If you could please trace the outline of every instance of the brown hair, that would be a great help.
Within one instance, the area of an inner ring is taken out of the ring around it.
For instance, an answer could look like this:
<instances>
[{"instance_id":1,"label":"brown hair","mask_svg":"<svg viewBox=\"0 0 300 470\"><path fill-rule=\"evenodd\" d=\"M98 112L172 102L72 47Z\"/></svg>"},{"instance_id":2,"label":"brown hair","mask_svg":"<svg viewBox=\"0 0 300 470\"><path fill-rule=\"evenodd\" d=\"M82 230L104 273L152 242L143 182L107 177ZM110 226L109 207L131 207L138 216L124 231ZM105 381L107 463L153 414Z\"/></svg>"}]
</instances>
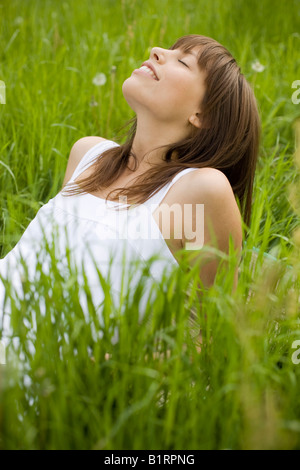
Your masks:
<instances>
[{"instance_id":1,"label":"brown hair","mask_svg":"<svg viewBox=\"0 0 300 470\"><path fill-rule=\"evenodd\" d=\"M259 148L261 125L257 104L253 90L242 73L236 61L228 50L214 39L200 35L194 34L180 37L170 49L180 49L185 53L200 46L198 57L198 66L206 75L205 83L206 91L201 106L202 128L194 128L190 136L167 146L162 163L154 165L148 172L136 178L137 183L128 188L118 188L110 192L107 197L114 191L118 191L117 195L109 199L116 201L121 194L137 204L142 204L171 180L177 173L186 168L194 168L211 167L221 170L229 180L234 194L238 197L244 221L249 227L250 223L253 185ZM107 150L92 164L93 174L87 178L79 180L76 185L63 190L69 195L95 191L108 187L121 176L127 165L131 154L136 159L131 149L136 130L137 116L127 123L133 123L128 133L126 143Z\"/></svg>"}]
</instances>

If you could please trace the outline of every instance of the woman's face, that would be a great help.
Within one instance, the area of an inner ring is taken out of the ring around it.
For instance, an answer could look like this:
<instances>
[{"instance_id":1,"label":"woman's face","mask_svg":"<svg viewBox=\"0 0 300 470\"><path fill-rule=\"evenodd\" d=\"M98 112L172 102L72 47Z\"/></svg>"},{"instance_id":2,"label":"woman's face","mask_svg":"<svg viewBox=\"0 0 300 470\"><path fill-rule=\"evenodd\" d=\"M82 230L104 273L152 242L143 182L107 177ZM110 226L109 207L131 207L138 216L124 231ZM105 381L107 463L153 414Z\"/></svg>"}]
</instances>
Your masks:
<instances>
[{"instance_id":1,"label":"woman's face","mask_svg":"<svg viewBox=\"0 0 300 470\"><path fill-rule=\"evenodd\" d=\"M201 112L201 103L205 93L204 72L200 71L197 61L197 54L198 50L194 49L188 53L184 53L179 49L172 50L155 47L151 51L150 58L147 62L154 68L158 81L145 71L144 73L139 69L134 70L129 78L124 81L122 88L124 96L130 107L134 110L137 115L147 113L151 113L157 120L161 121L187 124L191 115Z\"/></svg>"}]
</instances>

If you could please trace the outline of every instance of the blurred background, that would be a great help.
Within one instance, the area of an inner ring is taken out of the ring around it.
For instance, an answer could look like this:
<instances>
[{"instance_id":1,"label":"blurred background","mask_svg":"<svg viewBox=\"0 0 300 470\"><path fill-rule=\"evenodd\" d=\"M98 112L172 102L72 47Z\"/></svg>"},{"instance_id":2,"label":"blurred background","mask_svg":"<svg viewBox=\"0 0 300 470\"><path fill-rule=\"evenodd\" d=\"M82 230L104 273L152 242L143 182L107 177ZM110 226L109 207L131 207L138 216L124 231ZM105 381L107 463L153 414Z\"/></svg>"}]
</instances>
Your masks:
<instances>
[{"instance_id":1,"label":"blurred background","mask_svg":"<svg viewBox=\"0 0 300 470\"><path fill-rule=\"evenodd\" d=\"M299 78L300 0L289 0L285 4L278 0L254 0L250 2L238 0L213 0L209 1L179 0L92 0L88 2L73 0L0 0L0 78L5 84L6 104L0 106L1 133L0 138L1 165L0 184L1 218L0 256L5 254L14 244L40 205L56 194L60 188L70 149L78 138L88 135L98 135L109 139L116 138L120 128L134 115L122 94L122 82L148 57L153 46L170 47L178 37L188 34L200 34L212 37L229 49L241 67L242 72L253 86L260 108L263 126L262 141L256 187L259 192L262 180L272 184L272 192L267 191L261 218L265 221L268 209L272 206L271 220L276 232L288 237L294 223L283 189L295 174L291 164L294 147L294 134L292 123L299 114L299 105L292 103L292 83ZM268 244L270 249L277 242L273 237Z\"/></svg>"},{"instance_id":2,"label":"blurred background","mask_svg":"<svg viewBox=\"0 0 300 470\"><path fill-rule=\"evenodd\" d=\"M225 276L219 279L204 299L204 311L208 320L203 333L202 354L193 353L191 344L185 353L181 348L181 330L171 330L172 315L177 315L185 301L182 284L169 289L167 299L159 298L155 311L158 316L152 329L138 330L131 321L134 305L128 309L128 327L120 326L125 342L111 347L106 335L95 346L87 326L76 315L76 290L71 280L55 283L54 295L48 302L53 316L43 323L33 352L28 346L25 326L20 327L22 353L15 369L0 369L0 448L204 449L300 448L299 356L294 341L300 340L299 316L300 258L300 185L299 178L300 156L295 144L300 141L300 129L296 126L300 111L300 0L88 0L0 0L0 258L11 250L41 206L57 194L61 187L71 146L81 137L95 135L123 143L125 130L121 129L134 115L122 95L122 84L149 56L152 46L168 48L182 35L199 34L214 38L231 52L255 92L262 121L262 136L254 187L251 225L244 247L237 295L233 299ZM151 360L157 331L161 331L164 345L172 354L161 361ZM30 321L30 308L39 308L32 299L22 304L22 314ZM65 289L70 291L70 303L66 306L62 301ZM113 360L104 360L106 352L112 353ZM64 339L64 331L69 331L69 339Z\"/></svg>"}]
</instances>

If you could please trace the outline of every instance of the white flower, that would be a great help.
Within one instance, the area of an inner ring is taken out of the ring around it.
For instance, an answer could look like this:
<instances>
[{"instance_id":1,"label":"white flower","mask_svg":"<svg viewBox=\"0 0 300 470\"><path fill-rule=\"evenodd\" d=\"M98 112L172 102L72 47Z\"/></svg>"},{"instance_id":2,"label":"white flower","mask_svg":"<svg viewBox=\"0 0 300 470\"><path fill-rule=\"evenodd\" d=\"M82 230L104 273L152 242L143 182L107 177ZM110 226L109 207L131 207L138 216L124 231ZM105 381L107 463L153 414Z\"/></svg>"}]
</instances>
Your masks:
<instances>
[{"instance_id":1,"label":"white flower","mask_svg":"<svg viewBox=\"0 0 300 470\"><path fill-rule=\"evenodd\" d=\"M98 73L93 79L93 84L96 86L103 86L106 82L106 75L102 73Z\"/></svg>"},{"instance_id":2,"label":"white flower","mask_svg":"<svg viewBox=\"0 0 300 470\"><path fill-rule=\"evenodd\" d=\"M257 60L252 63L252 70L254 70L256 72L263 72L265 68L265 66L261 64L258 60Z\"/></svg>"},{"instance_id":3,"label":"white flower","mask_svg":"<svg viewBox=\"0 0 300 470\"><path fill-rule=\"evenodd\" d=\"M23 23L24 20L23 17L19 16L15 18L14 23L15 25L19 25Z\"/></svg>"},{"instance_id":4,"label":"white flower","mask_svg":"<svg viewBox=\"0 0 300 470\"><path fill-rule=\"evenodd\" d=\"M98 106L98 102L96 102L93 98L90 103L90 106L93 107L97 107Z\"/></svg>"}]
</instances>

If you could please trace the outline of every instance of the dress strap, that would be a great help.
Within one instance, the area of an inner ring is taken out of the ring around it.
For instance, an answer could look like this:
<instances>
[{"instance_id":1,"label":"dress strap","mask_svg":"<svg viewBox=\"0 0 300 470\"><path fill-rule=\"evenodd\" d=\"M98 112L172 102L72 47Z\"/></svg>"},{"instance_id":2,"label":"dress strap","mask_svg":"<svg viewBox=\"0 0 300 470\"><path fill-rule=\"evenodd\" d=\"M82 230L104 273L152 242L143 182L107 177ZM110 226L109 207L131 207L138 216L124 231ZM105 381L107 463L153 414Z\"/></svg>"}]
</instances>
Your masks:
<instances>
[{"instance_id":1,"label":"dress strap","mask_svg":"<svg viewBox=\"0 0 300 470\"><path fill-rule=\"evenodd\" d=\"M99 157L105 151L115 146L119 146L120 145L116 143L113 141L109 140L106 140L99 142L88 150L88 152L83 156L75 170L70 180L69 179L69 183L73 182L78 176L90 166L93 164L97 157Z\"/></svg>"},{"instance_id":2,"label":"dress strap","mask_svg":"<svg viewBox=\"0 0 300 470\"><path fill-rule=\"evenodd\" d=\"M144 204L145 205L151 210L152 214L155 210L160 204L170 189L180 178L188 173L198 169L199 168L186 168L175 175L175 177L155 194L148 199Z\"/></svg>"}]
</instances>

